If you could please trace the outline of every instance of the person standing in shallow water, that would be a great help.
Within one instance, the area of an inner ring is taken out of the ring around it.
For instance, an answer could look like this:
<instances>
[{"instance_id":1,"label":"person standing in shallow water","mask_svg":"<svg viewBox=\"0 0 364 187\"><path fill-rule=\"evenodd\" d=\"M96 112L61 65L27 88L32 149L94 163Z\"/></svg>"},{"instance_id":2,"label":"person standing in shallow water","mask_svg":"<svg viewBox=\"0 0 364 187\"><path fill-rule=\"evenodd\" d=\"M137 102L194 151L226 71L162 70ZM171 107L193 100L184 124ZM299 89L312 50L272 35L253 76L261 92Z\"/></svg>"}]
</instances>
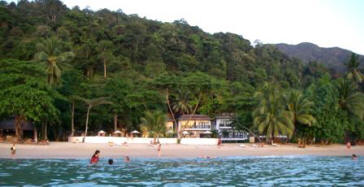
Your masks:
<instances>
[{"instance_id":1,"label":"person standing in shallow water","mask_svg":"<svg viewBox=\"0 0 364 187\"><path fill-rule=\"evenodd\" d=\"M98 150L97 149L93 155L90 160L90 164L97 164L99 160L99 157L100 151Z\"/></svg>"},{"instance_id":2,"label":"person standing in shallow water","mask_svg":"<svg viewBox=\"0 0 364 187\"><path fill-rule=\"evenodd\" d=\"M159 142L158 146L157 151L158 149L158 157L162 156L161 155L161 144Z\"/></svg>"},{"instance_id":3,"label":"person standing in shallow water","mask_svg":"<svg viewBox=\"0 0 364 187\"><path fill-rule=\"evenodd\" d=\"M10 149L11 155L14 156L15 156L16 152L15 142Z\"/></svg>"}]
</instances>

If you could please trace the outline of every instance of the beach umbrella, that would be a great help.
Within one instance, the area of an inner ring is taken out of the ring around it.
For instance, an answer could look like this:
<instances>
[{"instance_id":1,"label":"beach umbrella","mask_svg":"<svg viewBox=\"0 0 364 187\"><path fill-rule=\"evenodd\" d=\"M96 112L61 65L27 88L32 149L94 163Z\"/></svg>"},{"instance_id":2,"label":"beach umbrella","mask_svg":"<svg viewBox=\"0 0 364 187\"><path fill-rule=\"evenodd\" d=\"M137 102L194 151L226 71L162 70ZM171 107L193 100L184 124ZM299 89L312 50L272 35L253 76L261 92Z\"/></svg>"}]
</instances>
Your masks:
<instances>
[{"instance_id":1,"label":"beach umbrella","mask_svg":"<svg viewBox=\"0 0 364 187\"><path fill-rule=\"evenodd\" d=\"M168 129L167 134L173 134L173 130L169 130Z\"/></svg>"},{"instance_id":2,"label":"beach umbrella","mask_svg":"<svg viewBox=\"0 0 364 187\"><path fill-rule=\"evenodd\" d=\"M130 133L134 134L138 134L141 133L136 130L135 130Z\"/></svg>"},{"instance_id":3,"label":"beach umbrella","mask_svg":"<svg viewBox=\"0 0 364 187\"><path fill-rule=\"evenodd\" d=\"M98 132L98 136L105 135L105 131L101 130L99 131Z\"/></svg>"}]
</instances>

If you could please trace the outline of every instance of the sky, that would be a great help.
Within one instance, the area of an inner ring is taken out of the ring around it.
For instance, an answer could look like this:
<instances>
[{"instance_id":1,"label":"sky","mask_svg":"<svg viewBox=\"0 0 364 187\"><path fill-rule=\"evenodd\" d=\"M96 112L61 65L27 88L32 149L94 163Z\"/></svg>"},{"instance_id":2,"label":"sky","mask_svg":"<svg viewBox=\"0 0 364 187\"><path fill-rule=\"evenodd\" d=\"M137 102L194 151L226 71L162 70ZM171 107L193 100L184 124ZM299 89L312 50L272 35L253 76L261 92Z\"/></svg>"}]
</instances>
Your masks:
<instances>
[{"instance_id":1,"label":"sky","mask_svg":"<svg viewBox=\"0 0 364 187\"><path fill-rule=\"evenodd\" d=\"M125 14L137 14L141 17L166 22L171 22L184 18L190 25L197 26L209 33L222 32L229 32L238 34L253 42L257 39L264 43L280 43L297 44L303 42L309 42L314 43L322 47L339 47L347 49L360 54L364 54L364 0L177 0L67 0L61 0L70 8L77 5L82 9L87 8L94 10L98 10L104 8L115 10L121 9Z\"/></svg>"}]
</instances>

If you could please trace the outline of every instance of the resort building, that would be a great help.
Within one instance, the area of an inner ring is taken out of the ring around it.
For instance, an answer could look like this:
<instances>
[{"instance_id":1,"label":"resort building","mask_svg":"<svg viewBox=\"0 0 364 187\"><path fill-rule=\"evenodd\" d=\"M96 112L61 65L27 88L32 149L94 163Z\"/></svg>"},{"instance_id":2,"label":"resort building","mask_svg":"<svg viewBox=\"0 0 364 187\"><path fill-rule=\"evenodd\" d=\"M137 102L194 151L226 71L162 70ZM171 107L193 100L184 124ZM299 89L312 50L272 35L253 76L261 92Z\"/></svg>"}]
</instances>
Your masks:
<instances>
[{"instance_id":1,"label":"resort building","mask_svg":"<svg viewBox=\"0 0 364 187\"><path fill-rule=\"evenodd\" d=\"M15 136L15 120L13 119L9 120L6 120L0 121L0 137L6 138L4 137L8 136ZM30 122L24 122L22 125L23 136L26 138L34 138L34 127L32 123Z\"/></svg>"},{"instance_id":2,"label":"resort building","mask_svg":"<svg viewBox=\"0 0 364 187\"><path fill-rule=\"evenodd\" d=\"M206 115L200 115L194 114L196 115L183 115L178 118L178 123L179 131L183 133L181 134L185 137L193 137L197 138L211 136L212 132L211 133L212 128L211 121L210 117Z\"/></svg>"},{"instance_id":3,"label":"resort building","mask_svg":"<svg viewBox=\"0 0 364 187\"><path fill-rule=\"evenodd\" d=\"M233 115L235 114L228 113L224 113L220 115L217 115L215 118L214 125L214 129L216 129L222 141L243 141L248 139L248 133L244 131L239 131L235 129L232 122L233 122Z\"/></svg>"},{"instance_id":4,"label":"resort building","mask_svg":"<svg viewBox=\"0 0 364 187\"><path fill-rule=\"evenodd\" d=\"M165 125L166 125L166 132L170 134L174 132L174 125L175 127L174 120L172 118L168 118Z\"/></svg>"}]
</instances>

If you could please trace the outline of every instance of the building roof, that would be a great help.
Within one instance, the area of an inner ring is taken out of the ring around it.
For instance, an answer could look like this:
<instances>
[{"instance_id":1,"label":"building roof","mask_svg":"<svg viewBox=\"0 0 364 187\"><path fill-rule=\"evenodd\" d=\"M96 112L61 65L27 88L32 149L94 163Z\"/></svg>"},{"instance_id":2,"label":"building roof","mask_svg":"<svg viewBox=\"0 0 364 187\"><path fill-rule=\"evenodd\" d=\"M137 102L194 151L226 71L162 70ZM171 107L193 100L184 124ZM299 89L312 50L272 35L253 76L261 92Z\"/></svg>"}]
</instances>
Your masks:
<instances>
[{"instance_id":1,"label":"building roof","mask_svg":"<svg viewBox=\"0 0 364 187\"><path fill-rule=\"evenodd\" d=\"M15 121L13 120L2 120L4 121L0 121L0 129L4 129L13 130L15 129ZM33 125L31 122L24 122L22 128L23 130L32 131L34 126Z\"/></svg>"},{"instance_id":2,"label":"building roof","mask_svg":"<svg viewBox=\"0 0 364 187\"><path fill-rule=\"evenodd\" d=\"M188 119L195 120L211 120L209 116L205 115L197 114L193 115L183 115L178 118L178 120L190 120Z\"/></svg>"},{"instance_id":3,"label":"building roof","mask_svg":"<svg viewBox=\"0 0 364 187\"><path fill-rule=\"evenodd\" d=\"M216 114L215 119L232 119L234 115L233 113L223 113L219 115L217 115Z\"/></svg>"}]
</instances>

